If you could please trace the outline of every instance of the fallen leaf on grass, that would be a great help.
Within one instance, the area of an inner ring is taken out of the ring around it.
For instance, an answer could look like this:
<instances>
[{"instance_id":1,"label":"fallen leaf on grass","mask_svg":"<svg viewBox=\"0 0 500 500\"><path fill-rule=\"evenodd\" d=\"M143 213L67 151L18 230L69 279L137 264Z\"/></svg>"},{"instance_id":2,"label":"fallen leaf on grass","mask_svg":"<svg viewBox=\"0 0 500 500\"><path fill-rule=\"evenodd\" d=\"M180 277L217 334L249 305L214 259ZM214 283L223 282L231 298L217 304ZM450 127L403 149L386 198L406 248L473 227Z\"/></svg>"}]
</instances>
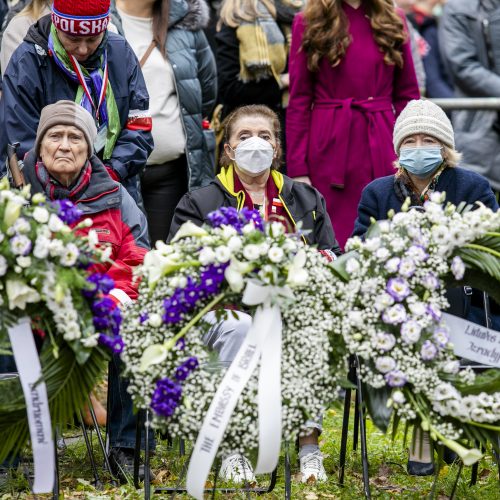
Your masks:
<instances>
[{"instance_id":1,"label":"fallen leaf on grass","mask_svg":"<svg viewBox=\"0 0 500 500\"><path fill-rule=\"evenodd\" d=\"M155 473L156 479L151 483L156 484L161 484L166 482L166 480L171 478L171 471L167 469L163 469Z\"/></svg>"},{"instance_id":2,"label":"fallen leaf on grass","mask_svg":"<svg viewBox=\"0 0 500 500\"><path fill-rule=\"evenodd\" d=\"M491 473L491 470L487 469L483 469L479 474L478 476L480 479L484 479L488 477Z\"/></svg>"}]
</instances>

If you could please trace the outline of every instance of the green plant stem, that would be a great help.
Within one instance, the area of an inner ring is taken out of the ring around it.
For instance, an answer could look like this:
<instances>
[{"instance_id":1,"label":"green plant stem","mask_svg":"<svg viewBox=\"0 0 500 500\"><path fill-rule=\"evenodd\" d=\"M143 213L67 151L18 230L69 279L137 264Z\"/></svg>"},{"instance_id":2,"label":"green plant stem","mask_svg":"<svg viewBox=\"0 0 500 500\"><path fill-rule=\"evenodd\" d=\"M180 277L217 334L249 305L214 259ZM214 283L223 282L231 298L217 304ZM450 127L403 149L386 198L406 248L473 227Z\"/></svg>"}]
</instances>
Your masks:
<instances>
[{"instance_id":1,"label":"green plant stem","mask_svg":"<svg viewBox=\"0 0 500 500\"><path fill-rule=\"evenodd\" d=\"M466 244L462 246L464 247L462 248L468 248L478 250L487 253L489 253L498 258L500 258L500 252L498 252L492 249L476 244Z\"/></svg>"},{"instance_id":2,"label":"green plant stem","mask_svg":"<svg viewBox=\"0 0 500 500\"><path fill-rule=\"evenodd\" d=\"M500 237L500 233L498 232L489 232L485 233L485 236Z\"/></svg>"},{"instance_id":3,"label":"green plant stem","mask_svg":"<svg viewBox=\"0 0 500 500\"><path fill-rule=\"evenodd\" d=\"M191 328L208 312L215 307L225 296L224 292L218 295L206 306L196 315L180 330L178 334L174 336L172 340L169 343L173 345L188 332L190 328Z\"/></svg>"},{"instance_id":4,"label":"green plant stem","mask_svg":"<svg viewBox=\"0 0 500 500\"><path fill-rule=\"evenodd\" d=\"M500 432L500 427L488 424L481 423L469 421L466 422L466 423L474 426L483 428L494 431L495 432Z\"/></svg>"}]
</instances>

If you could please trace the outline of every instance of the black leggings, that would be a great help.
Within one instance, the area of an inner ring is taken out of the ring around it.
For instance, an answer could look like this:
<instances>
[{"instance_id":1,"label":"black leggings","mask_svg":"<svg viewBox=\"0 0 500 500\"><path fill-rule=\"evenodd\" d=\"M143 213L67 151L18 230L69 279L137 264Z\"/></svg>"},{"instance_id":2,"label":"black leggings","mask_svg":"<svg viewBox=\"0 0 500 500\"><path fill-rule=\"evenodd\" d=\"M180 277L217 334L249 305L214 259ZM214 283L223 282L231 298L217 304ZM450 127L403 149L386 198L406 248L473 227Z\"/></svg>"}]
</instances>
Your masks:
<instances>
[{"instance_id":1,"label":"black leggings","mask_svg":"<svg viewBox=\"0 0 500 500\"><path fill-rule=\"evenodd\" d=\"M147 166L140 179L141 183L141 189L143 200L148 222L149 232L152 247L157 240L166 241L175 209L182 196L187 192L187 164L185 154L177 159L163 164Z\"/></svg>"}]
</instances>

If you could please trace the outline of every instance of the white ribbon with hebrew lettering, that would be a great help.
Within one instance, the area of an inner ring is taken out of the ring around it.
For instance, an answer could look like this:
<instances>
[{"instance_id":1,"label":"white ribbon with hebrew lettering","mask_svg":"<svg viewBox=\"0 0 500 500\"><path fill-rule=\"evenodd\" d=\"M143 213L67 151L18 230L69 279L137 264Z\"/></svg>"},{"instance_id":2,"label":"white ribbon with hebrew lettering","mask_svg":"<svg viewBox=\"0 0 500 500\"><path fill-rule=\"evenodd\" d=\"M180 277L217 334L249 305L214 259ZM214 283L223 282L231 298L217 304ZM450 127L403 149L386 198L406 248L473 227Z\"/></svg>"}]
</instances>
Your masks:
<instances>
[{"instance_id":1,"label":"white ribbon with hebrew lettering","mask_svg":"<svg viewBox=\"0 0 500 500\"><path fill-rule=\"evenodd\" d=\"M211 403L194 447L187 474L187 492L197 499L202 500L206 481L231 416L239 398L260 359L260 365L258 390L259 434L259 448L256 473L272 472L277 467L281 444L282 423L281 406L281 349L282 327L281 315L279 305L270 305L281 297L292 298L293 294L288 287L262 286L250 281L245 290L242 301L245 305L254 305L263 304L256 311L250 328L242 345L226 373Z\"/></svg>"},{"instance_id":2,"label":"white ribbon with hebrew lettering","mask_svg":"<svg viewBox=\"0 0 500 500\"><path fill-rule=\"evenodd\" d=\"M42 375L40 361L36 348L29 318L25 317L20 319L16 325L8 328L8 332L22 387L25 398L33 454L34 468L34 478L33 493L49 493L53 489L55 474L55 451L53 439L46 386L45 382L39 382Z\"/></svg>"},{"instance_id":3,"label":"white ribbon with hebrew lettering","mask_svg":"<svg viewBox=\"0 0 500 500\"><path fill-rule=\"evenodd\" d=\"M450 331L450 339L453 345L455 355L486 365L500 368L500 332L479 325L447 313L443 313L443 318Z\"/></svg>"}]
</instances>

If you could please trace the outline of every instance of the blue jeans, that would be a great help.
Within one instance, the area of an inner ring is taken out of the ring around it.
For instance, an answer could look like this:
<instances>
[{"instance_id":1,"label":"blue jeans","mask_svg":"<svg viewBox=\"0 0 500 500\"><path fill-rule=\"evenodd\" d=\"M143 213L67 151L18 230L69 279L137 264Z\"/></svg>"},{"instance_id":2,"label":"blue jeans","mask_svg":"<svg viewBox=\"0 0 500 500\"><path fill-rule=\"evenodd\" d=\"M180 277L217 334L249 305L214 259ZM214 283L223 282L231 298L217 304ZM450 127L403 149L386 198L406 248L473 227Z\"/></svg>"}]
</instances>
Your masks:
<instances>
[{"instance_id":1,"label":"blue jeans","mask_svg":"<svg viewBox=\"0 0 500 500\"><path fill-rule=\"evenodd\" d=\"M135 448L136 436L136 429L137 417L133 410L133 404L130 394L127 392L128 380L119 376L123 365L118 356L114 354L109 364L109 382L108 386L109 396L109 405L108 409L109 417L109 427L108 429L110 448ZM149 431L149 449L153 450L155 446L154 432ZM141 445L144 449L145 437L145 432L143 428Z\"/></svg>"}]
</instances>

